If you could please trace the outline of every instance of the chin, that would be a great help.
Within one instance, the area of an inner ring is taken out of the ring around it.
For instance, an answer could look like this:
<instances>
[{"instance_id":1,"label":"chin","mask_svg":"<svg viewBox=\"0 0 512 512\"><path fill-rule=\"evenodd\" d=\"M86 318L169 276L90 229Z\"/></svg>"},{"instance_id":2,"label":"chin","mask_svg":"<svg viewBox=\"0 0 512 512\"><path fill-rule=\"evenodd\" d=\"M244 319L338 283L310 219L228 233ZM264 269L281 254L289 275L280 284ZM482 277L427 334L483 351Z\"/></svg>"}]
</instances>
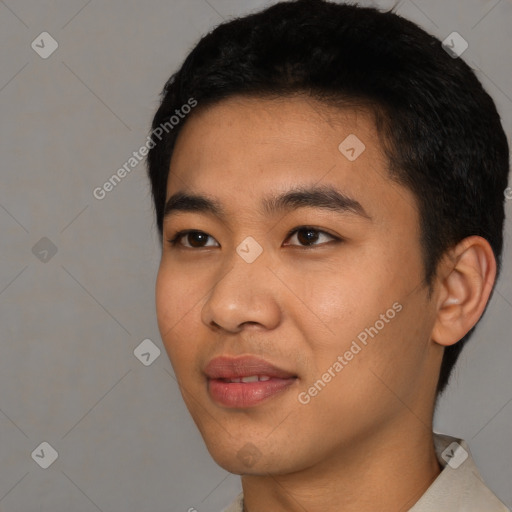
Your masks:
<instances>
[{"instance_id":1,"label":"chin","mask_svg":"<svg viewBox=\"0 0 512 512\"><path fill-rule=\"evenodd\" d=\"M249 440L246 442L240 439L227 438L225 444L218 444L214 441L206 444L208 451L215 462L225 470L231 473L240 475L249 474L268 474L270 468L275 469L275 461L269 461L260 450Z\"/></svg>"}]
</instances>

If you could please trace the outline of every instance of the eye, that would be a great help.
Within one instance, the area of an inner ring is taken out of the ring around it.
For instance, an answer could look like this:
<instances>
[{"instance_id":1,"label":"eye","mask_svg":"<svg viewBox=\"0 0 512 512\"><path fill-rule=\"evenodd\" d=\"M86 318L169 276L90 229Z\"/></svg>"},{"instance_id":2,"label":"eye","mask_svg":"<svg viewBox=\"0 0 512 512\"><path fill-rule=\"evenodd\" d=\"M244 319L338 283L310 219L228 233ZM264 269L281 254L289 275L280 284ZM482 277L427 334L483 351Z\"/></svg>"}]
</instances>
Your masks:
<instances>
[{"instance_id":1,"label":"eye","mask_svg":"<svg viewBox=\"0 0 512 512\"><path fill-rule=\"evenodd\" d=\"M176 233L173 238L167 241L173 246L175 246L179 244L185 247L195 249L193 248L214 247L219 245L204 245L208 238L213 238L206 233L200 231L194 230L185 230ZM183 244L180 243L182 239L188 239L189 245Z\"/></svg>"},{"instance_id":2,"label":"eye","mask_svg":"<svg viewBox=\"0 0 512 512\"><path fill-rule=\"evenodd\" d=\"M322 236L330 238L332 240L340 240L340 238L334 236L319 229L313 227L305 226L301 226L303 227L295 228L289 232L287 238L296 239L300 244L304 246L323 245L322 243L316 243Z\"/></svg>"},{"instance_id":3,"label":"eye","mask_svg":"<svg viewBox=\"0 0 512 512\"><path fill-rule=\"evenodd\" d=\"M340 241L341 239L322 230L308 226L301 226L290 231L286 236L286 240L293 239L297 240L299 244L291 243L285 245L297 245L305 247L309 247L317 245L322 245L330 241L328 239ZM196 230L183 230L176 233L168 242L173 246L181 245L183 247L194 249L212 247L217 247L220 245L216 242L211 245L207 243L209 238L214 241L213 237L204 232ZM328 238L324 243L317 243L323 236ZM182 243L182 240L186 240L188 244Z\"/></svg>"}]
</instances>

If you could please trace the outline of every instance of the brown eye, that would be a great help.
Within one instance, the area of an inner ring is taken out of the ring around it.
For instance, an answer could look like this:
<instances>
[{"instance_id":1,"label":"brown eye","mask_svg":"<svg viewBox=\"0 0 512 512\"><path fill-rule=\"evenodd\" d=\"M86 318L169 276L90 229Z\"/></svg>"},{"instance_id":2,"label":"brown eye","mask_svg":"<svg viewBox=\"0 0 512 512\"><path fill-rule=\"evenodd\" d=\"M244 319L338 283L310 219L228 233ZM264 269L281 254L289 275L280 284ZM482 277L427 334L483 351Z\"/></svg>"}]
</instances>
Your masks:
<instances>
[{"instance_id":1,"label":"brown eye","mask_svg":"<svg viewBox=\"0 0 512 512\"><path fill-rule=\"evenodd\" d=\"M297 233L297 238L300 243L305 245L309 245L317 241L319 237L319 234L317 230L311 229L300 229Z\"/></svg>"},{"instance_id":2,"label":"brown eye","mask_svg":"<svg viewBox=\"0 0 512 512\"><path fill-rule=\"evenodd\" d=\"M209 235L206 234L201 232L191 232L187 234L186 233L185 238L188 240L191 247L203 247L205 242L207 241Z\"/></svg>"},{"instance_id":3,"label":"brown eye","mask_svg":"<svg viewBox=\"0 0 512 512\"><path fill-rule=\"evenodd\" d=\"M189 230L185 230L177 233L169 242L172 246L181 245L188 248L203 248L207 247L218 246L218 243L207 245L208 240L210 237L213 241L215 239L206 233L199 231ZM185 240L189 243L182 243L182 240Z\"/></svg>"},{"instance_id":4,"label":"brown eye","mask_svg":"<svg viewBox=\"0 0 512 512\"><path fill-rule=\"evenodd\" d=\"M340 240L335 237L324 231L315 228L309 227L303 227L295 229L291 232L288 238L296 238L300 245L305 246L324 245L321 243L315 243L323 236L329 238L332 240ZM293 245L298 245L296 244L290 244Z\"/></svg>"}]
</instances>

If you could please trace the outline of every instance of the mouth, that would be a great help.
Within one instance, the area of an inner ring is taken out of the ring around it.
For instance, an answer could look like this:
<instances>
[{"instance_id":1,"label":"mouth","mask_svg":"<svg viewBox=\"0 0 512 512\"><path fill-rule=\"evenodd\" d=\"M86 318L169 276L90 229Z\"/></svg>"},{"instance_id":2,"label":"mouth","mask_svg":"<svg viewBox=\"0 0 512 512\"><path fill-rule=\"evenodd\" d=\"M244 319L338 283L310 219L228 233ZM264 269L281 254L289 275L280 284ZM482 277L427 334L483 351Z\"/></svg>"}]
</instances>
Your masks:
<instances>
[{"instance_id":1,"label":"mouth","mask_svg":"<svg viewBox=\"0 0 512 512\"><path fill-rule=\"evenodd\" d=\"M255 407L263 402L280 395L294 385L298 378L295 374L280 368L262 359L251 356L235 357L222 356L212 359L204 371L207 378L207 388L211 399L216 403L227 408L244 408Z\"/></svg>"},{"instance_id":2,"label":"mouth","mask_svg":"<svg viewBox=\"0 0 512 512\"><path fill-rule=\"evenodd\" d=\"M254 376L250 376L238 378L228 378L218 379L224 382L234 383L238 383L242 382L245 383L262 381L262 382L270 380L271 378L270 376L264 375L259 376L257 375L252 375Z\"/></svg>"}]
</instances>

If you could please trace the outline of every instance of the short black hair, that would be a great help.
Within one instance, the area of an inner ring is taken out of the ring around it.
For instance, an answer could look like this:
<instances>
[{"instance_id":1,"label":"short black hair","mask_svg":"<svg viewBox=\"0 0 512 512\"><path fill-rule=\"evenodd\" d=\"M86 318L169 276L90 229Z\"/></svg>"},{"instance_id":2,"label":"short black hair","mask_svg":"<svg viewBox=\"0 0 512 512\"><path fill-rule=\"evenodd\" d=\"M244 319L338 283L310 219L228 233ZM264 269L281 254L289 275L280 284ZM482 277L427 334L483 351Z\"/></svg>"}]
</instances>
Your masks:
<instances>
[{"instance_id":1,"label":"short black hair","mask_svg":"<svg viewBox=\"0 0 512 512\"><path fill-rule=\"evenodd\" d=\"M176 124L168 122L177 110L193 101L198 104L190 115L235 95L260 98L304 95L328 106L343 108L355 102L367 106L372 113L388 162L389 177L412 191L417 200L420 222L425 285L431 285L441 258L446 251L468 236L479 235L488 240L496 257L499 275L503 242L504 206L509 167L509 146L495 105L472 70L461 58L447 52L439 40L392 10L383 12L376 9L321 0L296 0L277 3L259 12L226 21L200 39L178 70L169 78L161 94L161 103L152 121L152 133L164 124L170 128L147 154L147 165L161 242L168 173L175 140L187 119ZM457 343L445 348L436 393L436 397L443 391L462 348L473 332L473 328Z\"/></svg>"}]
</instances>

